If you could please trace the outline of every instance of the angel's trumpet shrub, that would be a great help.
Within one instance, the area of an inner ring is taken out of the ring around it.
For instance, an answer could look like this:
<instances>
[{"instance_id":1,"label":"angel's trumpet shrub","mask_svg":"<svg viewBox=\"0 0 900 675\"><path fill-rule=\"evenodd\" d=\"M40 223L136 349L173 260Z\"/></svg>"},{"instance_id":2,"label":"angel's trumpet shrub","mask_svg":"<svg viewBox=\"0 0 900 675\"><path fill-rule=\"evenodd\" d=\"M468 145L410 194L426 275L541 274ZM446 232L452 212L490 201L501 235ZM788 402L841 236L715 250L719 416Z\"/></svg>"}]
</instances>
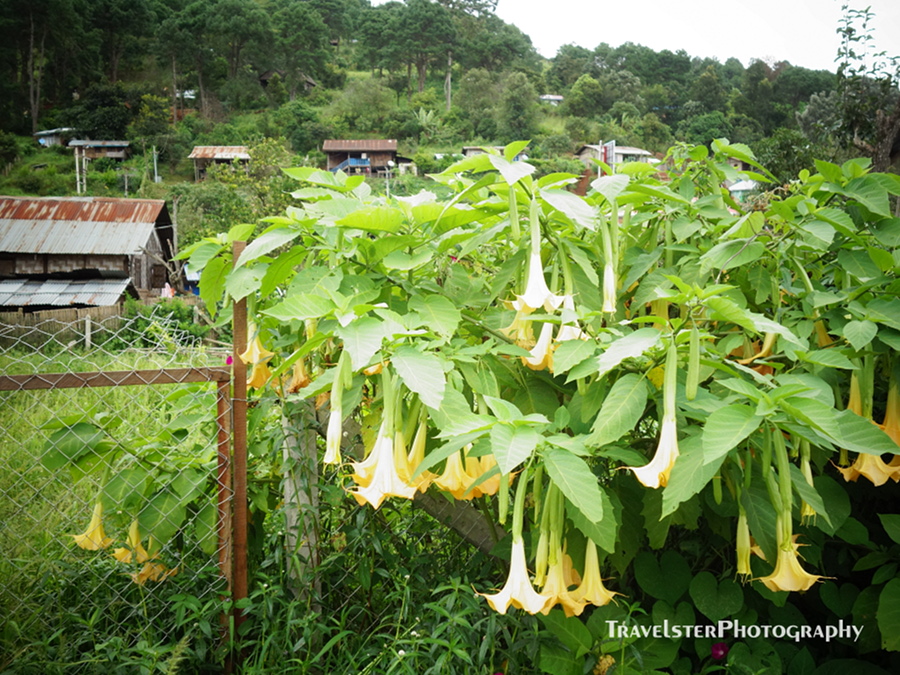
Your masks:
<instances>
[{"instance_id":1,"label":"angel's trumpet shrub","mask_svg":"<svg viewBox=\"0 0 900 675\"><path fill-rule=\"evenodd\" d=\"M248 378L247 382L247 386L251 388L262 388L270 378L271 372L268 366L268 362L274 355L274 353L265 349L262 345L257 334L252 340L245 351L238 357L246 364L252 366L251 374Z\"/></svg>"},{"instance_id":2,"label":"angel's trumpet shrub","mask_svg":"<svg viewBox=\"0 0 900 675\"><path fill-rule=\"evenodd\" d=\"M584 574L581 582L578 587L569 593L571 599L575 602L580 602L597 606L603 606L614 600L615 596L620 594L607 589L603 583L596 546L593 541L589 540L586 543Z\"/></svg>"},{"instance_id":3,"label":"angel's trumpet shrub","mask_svg":"<svg viewBox=\"0 0 900 675\"><path fill-rule=\"evenodd\" d=\"M422 493L426 492L428 488L437 476L432 472L427 470L422 472L415 478L412 477L420 463L424 460L427 437L427 420L424 415L420 421L410 450L405 465L405 472L399 471L400 477L409 485L415 488Z\"/></svg>"},{"instance_id":4,"label":"angel's trumpet shrub","mask_svg":"<svg viewBox=\"0 0 900 675\"><path fill-rule=\"evenodd\" d=\"M131 562L143 563L147 562L151 557L142 545L140 536L138 520L134 519L130 525L126 541L126 547L117 548L113 552L114 558L120 562L125 563L133 563Z\"/></svg>"},{"instance_id":5,"label":"angel's trumpet shrub","mask_svg":"<svg viewBox=\"0 0 900 675\"><path fill-rule=\"evenodd\" d=\"M92 516L88 526L84 533L75 535L71 535L76 545L86 550L96 551L106 548L111 545L113 540L105 534L102 523L103 509L101 502L98 500L93 507Z\"/></svg>"},{"instance_id":6,"label":"angel's trumpet shrub","mask_svg":"<svg viewBox=\"0 0 900 675\"><path fill-rule=\"evenodd\" d=\"M641 467L625 467L632 471L640 482L647 487L656 488L666 486L670 473L679 454L676 421L676 407L675 400L677 380L677 349L673 341L669 348L665 368L663 391L663 418L660 428L660 440L654 457L648 464Z\"/></svg>"}]
</instances>

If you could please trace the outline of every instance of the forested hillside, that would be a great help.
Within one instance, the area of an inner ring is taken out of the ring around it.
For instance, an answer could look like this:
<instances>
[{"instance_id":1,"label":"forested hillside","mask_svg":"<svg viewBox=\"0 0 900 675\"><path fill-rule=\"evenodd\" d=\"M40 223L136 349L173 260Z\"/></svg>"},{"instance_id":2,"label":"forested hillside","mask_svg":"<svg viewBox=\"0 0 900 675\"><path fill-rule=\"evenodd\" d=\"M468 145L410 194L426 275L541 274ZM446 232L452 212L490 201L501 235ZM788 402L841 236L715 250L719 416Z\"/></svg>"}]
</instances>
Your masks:
<instances>
[{"instance_id":1,"label":"forested hillside","mask_svg":"<svg viewBox=\"0 0 900 675\"><path fill-rule=\"evenodd\" d=\"M873 66L861 56L873 47L865 30L867 13L848 10L843 27L844 45L839 72L814 71L784 62L717 60L636 45L563 46L551 60L536 54L529 37L493 14L497 0L409 0L372 6L368 0L13 0L0 4L0 26L6 38L0 47L0 164L6 166L34 151L30 134L41 129L72 126L79 137L130 140L137 155L158 148L165 180L190 177L184 160L194 144L253 144L269 138L296 156L284 161L316 164L325 138L389 137L399 139L401 154L414 158L424 172L441 169L441 159L467 145L500 144L531 138L530 156L550 170L572 168L571 154L580 144L610 140L660 153L677 141L700 145L722 137L750 146L764 165L785 181L818 158L840 160L881 149L880 170L888 167L898 134L896 80L886 62ZM7 178L3 191L47 194L73 189L74 179L29 174ZM114 174L100 181L110 191L123 189ZM559 106L539 101L542 93L564 97Z\"/></svg>"}]
</instances>

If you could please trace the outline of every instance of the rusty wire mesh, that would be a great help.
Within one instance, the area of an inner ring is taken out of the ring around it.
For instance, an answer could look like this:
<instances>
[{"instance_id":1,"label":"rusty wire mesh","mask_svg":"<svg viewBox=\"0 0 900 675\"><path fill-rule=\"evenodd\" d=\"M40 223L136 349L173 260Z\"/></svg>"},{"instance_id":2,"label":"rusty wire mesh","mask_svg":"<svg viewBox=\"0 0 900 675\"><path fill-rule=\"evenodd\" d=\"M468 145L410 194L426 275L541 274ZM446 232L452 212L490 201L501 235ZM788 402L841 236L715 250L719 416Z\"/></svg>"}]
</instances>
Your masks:
<instances>
[{"instance_id":1,"label":"rusty wire mesh","mask_svg":"<svg viewBox=\"0 0 900 675\"><path fill-rule=\"evenodd\" d=\"M225 587L217 566L217 423L215 382L178 383L200 368L225 365L225 353L206 347L161 307L137 316L66 322L51 320L31 323L0 321L0 370L6 391L0 391L0 604L0 672L33 672L27 664L65 664L63 672L95 672L107 659L110 650L124 651L142 642L177 642L189 628L196 630L200 606L214 604ZM118 373L123 386L56 388L95 372ZM217 632L207 613L200 630Z\"/></svg>"}]
</instances>

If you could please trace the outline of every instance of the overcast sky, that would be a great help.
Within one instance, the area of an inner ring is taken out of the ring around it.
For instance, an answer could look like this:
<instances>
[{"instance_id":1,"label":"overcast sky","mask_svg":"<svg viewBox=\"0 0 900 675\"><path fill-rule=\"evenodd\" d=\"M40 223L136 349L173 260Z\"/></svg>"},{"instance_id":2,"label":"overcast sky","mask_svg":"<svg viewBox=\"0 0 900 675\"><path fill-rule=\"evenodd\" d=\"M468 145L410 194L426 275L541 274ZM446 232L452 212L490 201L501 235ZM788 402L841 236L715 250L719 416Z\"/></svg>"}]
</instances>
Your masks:
<instances>
[{"instance_id":1,"label":"overcast sky","mask_svg":"<svg viewBox=\"0 0 900 675\"><path fill-rule=\"evenodd\" d=\"M734 55L746 66L755 58L771 61L787 60L794 65L815 69L836 70L834 60L840 41L836 32L841 16L842 0L607 0L499 0L496 12L503 20L516 26L530 37L537 50L545 57L552 58L562 44L572 43L592 49L604 42L614 47L628 41L647 46L657 51L683 49L692 56L715 57L721 62ZM877 48L900 56L900 0L847 0L853 8L871 7L876 16L871 25Z\"/></svg>"}]
</instances>

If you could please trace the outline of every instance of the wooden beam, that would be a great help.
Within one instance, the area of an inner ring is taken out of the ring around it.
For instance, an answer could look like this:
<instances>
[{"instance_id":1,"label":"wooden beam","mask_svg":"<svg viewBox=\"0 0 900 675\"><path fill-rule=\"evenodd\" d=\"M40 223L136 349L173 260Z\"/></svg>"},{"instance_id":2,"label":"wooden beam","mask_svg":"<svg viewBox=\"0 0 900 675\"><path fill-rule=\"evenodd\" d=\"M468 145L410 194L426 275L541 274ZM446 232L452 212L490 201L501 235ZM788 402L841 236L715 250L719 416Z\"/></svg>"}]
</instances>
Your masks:
<instances>
[{"instance_id":1,"label":"wooden beam","mask_svg":"<svg viewBox=\"0 0 900 675\"><path fill-rule=\"evenodd\" d=\"M230 380L232 370L227 367L204 367L200 368L178 368L147 370L73 373L46 373L27 375L0 376L0 391L38 390L93 387L129 386L150 384L157 385L202 382L224 382Z\"/></svg>"}]
</instances>

